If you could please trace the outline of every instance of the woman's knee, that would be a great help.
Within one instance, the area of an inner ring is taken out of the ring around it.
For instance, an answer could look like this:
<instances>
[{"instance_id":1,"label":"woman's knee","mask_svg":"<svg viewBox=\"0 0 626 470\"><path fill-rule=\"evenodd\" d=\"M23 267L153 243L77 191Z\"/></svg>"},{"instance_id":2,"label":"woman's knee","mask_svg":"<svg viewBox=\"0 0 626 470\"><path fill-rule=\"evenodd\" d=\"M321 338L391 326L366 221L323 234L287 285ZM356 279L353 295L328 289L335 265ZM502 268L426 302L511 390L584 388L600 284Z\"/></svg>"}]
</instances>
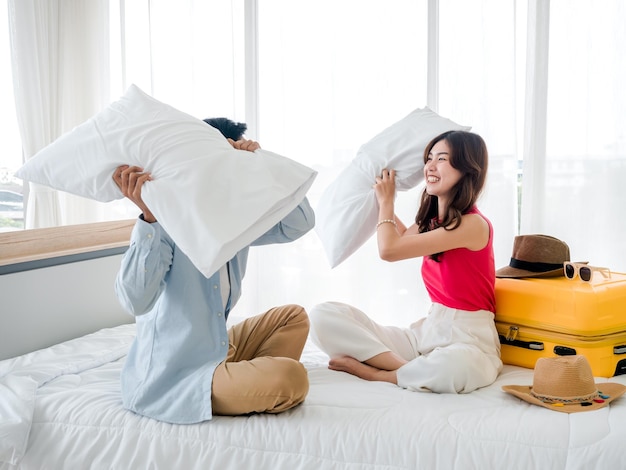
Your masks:
<instances>
[{"instance_id":1,"label":"woman's knee","mask_svg":"<svg viewBox=\"0 0 626 470\"><path fill-rule=\"evenodd\" d=\"M309 318L313 329L325 329L336 324L342 317L349 315L349 306L336 302L323 302L312 307L309 313Z\"/></svg>"}]
</instances>

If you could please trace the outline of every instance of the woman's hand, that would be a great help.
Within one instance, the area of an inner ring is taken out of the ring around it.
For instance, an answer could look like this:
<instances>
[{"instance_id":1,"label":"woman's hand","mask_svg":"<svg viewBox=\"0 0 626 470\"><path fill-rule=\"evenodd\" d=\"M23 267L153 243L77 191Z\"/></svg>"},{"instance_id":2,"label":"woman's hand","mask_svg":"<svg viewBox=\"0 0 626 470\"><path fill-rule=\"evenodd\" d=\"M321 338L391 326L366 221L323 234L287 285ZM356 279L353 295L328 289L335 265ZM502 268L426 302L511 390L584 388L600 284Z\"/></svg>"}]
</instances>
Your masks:
<instances>
[{"instance_id":1,"label":"woman's hand","mask_svg":"<svg viewBox=\"0 0 626 470\"><path fill-rule=\"evenodd\" d=\"M251 140L241 139L235 142L233 139L227 138L228 142L236 149L248 151L253 152L256 150L261 148L259 143L255 141Z\"/></svg>"},{"instance_id":2,"label":"woman's hand","mask_svg":"<svg viewBox=\"0 0 626 470\"><path fill-rule=\"evenodd\" d=\"M380 205L381 205L387 202L394 202L396 193L395 182L395 170L390 170L384 169L381 174L381 176L376 176L376 182L373 187L375 191L376 197Z\"/></svg>"},{"instance_id":3,"label":"woman's hand","mask_svg":"<svg viewBox=\"0 0 626 470\"><path fill-rule=\"evenodd\" d=\"M156 222L156 219L143 201L141 195L141 190L144 183L152 180L150 173L144 172L143 168L136 166L122 165L116 169L113 175L113 180L120 189L123 195L133 202L143 213L144 221L151 223Z\"/></svg>"}]
</instances>

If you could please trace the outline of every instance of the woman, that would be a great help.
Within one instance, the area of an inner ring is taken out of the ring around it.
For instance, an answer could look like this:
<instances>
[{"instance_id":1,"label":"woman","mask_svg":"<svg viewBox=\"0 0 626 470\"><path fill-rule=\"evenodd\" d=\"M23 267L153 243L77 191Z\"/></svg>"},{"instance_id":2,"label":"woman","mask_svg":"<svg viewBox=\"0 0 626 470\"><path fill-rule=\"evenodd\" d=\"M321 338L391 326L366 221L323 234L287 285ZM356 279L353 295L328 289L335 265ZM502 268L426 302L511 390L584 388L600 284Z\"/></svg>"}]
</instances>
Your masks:
<instances>
[{"instance_id":1,"label":"woman","mask_svg":"<svg viewBox=\"0 0 626 470\"><path fill-rule=\"evenodd\" d=\"M461 131L450 131L437 136L427 146L424 153L424 174L426 184L414 224L407 228L394 214L395 184L395 170L384 170L376 180L374 187L379 206L379 221L377 225L377 238L380 257L388 262L423 257L422 276L432 302L428 316L405 328L382 326L374 322L359 310L347 304L328 302L315 306L310 313L312 336L317 345L331 357L328 368L349 373L366 380L386 381L411 390L444 393L466 393L493 383L501 369L500 346L494 322L495 302L495 269L493 251L493 229L491 223L476 207L476 202L484 186L488 165L488 156L485 142L477 134Z\"/></svg>"}]
</instances>

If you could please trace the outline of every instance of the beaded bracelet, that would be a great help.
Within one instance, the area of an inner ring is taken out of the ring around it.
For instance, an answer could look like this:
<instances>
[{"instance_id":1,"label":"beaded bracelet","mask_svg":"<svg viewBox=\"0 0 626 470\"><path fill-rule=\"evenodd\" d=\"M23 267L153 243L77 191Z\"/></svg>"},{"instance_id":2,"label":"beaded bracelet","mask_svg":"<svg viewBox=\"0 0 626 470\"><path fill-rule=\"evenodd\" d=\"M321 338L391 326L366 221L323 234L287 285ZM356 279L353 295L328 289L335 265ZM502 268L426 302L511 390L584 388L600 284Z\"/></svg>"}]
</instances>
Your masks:
<instances>
[{"instance_id":1,"label":"beaded bracelet","mask_svg":"<svg viewBox=\"0 0 626 470\"><path fill-rule=\"evenodd\" d=\"M380 225L387 223L391 223L392 224L397 228L397 224L395 220L389 219L385 219L380 221L379 221L376 226L376 229L378 229Z\"/></svg>"}]
</instances>

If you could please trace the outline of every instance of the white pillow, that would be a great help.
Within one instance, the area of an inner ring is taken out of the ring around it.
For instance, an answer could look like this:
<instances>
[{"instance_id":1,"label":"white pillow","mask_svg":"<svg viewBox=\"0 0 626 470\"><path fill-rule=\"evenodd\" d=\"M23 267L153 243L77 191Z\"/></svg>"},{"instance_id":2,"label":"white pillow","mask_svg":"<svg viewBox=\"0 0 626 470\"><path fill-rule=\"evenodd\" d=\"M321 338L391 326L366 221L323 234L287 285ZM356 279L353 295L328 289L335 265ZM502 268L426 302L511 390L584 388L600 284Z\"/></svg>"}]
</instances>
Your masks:
<instances>
[{"instance_id":1,"label":"white pillow","mask_svg":"<svg viewBox=\"0 0 626 470\"><path fill-rule=\"evenodd\" d=\"M331 267L337 266L351 255L373 235L378 218L378 205L373 188L375 178L384 168L396 170L396 188L402 192L414 187L423 180L423 153L426 146L433 138L444 132L451 130L470 130L470 127L460 125L439 115L427 107L416 109L404 118L389 127L361 146L353 160L324 191L316 208L316 231L322 243Z\"/></svg>"},{"instance_id":2,"label":"white pillow","mask_svg":"<svg viewBox=\"0 0 626 470\"><path fill-rule=\"evenodd\" d=\"M234 149L219 131L199 119L186 114L158 101L132 85L119 100L43 149L25 163L15 175L20 178L70 193L104 202L122 198L122 194L112 179L114 169L123 164L137 165L152 173L153 180L143 187L142 197L159 222L199 270L208 277L236 253L267 231L300 203L317 175L315 171L294 161L265 150L250 152Z\"/></svg>"}]
</instances>

